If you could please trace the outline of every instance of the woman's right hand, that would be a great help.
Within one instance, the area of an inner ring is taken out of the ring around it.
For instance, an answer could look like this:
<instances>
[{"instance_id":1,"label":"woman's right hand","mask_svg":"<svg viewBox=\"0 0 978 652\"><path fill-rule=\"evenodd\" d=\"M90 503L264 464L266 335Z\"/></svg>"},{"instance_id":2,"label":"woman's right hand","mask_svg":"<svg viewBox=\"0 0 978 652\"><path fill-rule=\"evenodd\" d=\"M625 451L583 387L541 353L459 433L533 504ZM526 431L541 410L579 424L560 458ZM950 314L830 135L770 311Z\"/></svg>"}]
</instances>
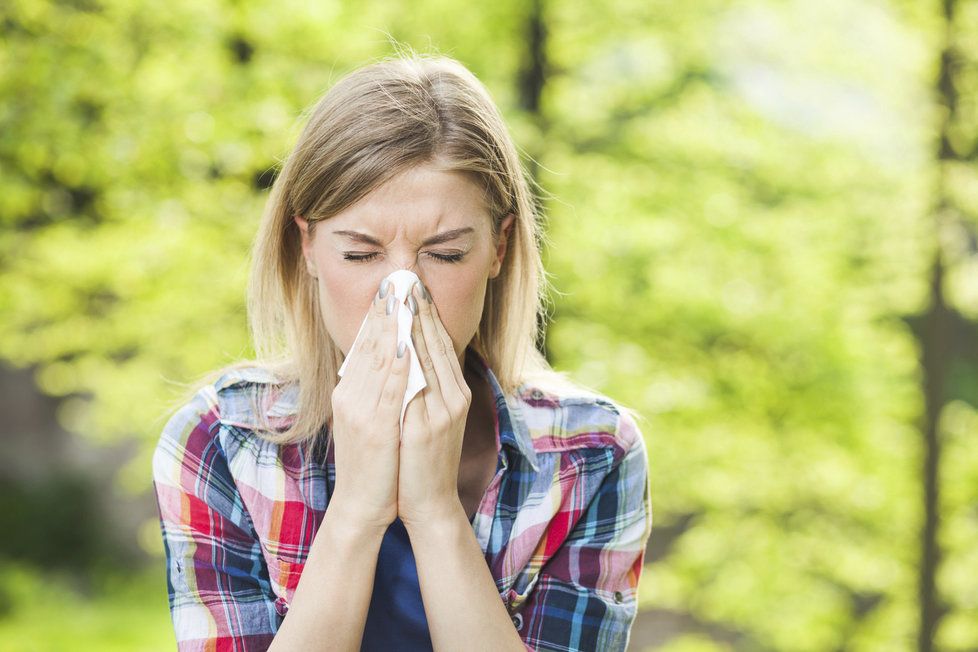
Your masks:
<instances>
[{"instance_id":1,"label":"woman's right hand","mask_svg":"<svg viewBox=\"0 0 978 652\"><path fill-rule=\"evenodd\" d=\"M393 285L388 280L384 297L380 298L381 290L376 294L360 341L353 344L346 370L332 392L332 431L336 476L329 514L339 514L353 526L379 530L382 534L397 517L398 503L397 499L400 411L408 379L410 348L405 347L402 358L396 358L397 340L397 308Z\"/></svg>"}]
</instances>

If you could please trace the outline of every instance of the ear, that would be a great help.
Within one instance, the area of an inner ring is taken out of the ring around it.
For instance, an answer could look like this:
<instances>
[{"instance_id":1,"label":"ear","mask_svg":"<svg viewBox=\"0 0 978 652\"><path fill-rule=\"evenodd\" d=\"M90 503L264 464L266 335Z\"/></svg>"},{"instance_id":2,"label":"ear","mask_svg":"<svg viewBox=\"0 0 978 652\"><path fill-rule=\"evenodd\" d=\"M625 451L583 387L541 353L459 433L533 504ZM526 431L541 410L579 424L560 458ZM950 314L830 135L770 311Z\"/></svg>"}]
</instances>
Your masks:
<instances>
[{"instance_id":1,"label":"ear","mask_svg":"<svg viewBox=\"0 0 978 652\"><path fill-rule=\"evenodd\" d=\"M499 234L496 246L496 257L493 262L490 272L489 278L494 278L498 276L501 270L502 262L504 260L512 227L515 217L515 213L509 213L500 224Z\"/></svg>"},{"instance_id":2,"label":"ear","mask_svg":"<svg viewBox=\"0 0 978 652\"><path fill-rule=\"evenodd\" d=\"M311 240L309 234L309 224L306 219L299 215L295 215L293 218L300 231L301 242L302 250L308 272L313 278L317 276L316 270L311 260Z\"/></svg>"}]
</instances>

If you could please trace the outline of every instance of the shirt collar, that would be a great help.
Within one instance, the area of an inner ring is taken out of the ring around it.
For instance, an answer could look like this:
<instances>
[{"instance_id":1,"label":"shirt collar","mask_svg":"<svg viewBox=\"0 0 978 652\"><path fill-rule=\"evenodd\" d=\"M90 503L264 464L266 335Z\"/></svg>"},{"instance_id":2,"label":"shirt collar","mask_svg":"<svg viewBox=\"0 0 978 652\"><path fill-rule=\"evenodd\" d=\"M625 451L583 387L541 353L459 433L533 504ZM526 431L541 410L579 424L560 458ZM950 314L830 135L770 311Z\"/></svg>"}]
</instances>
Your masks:
<instances>
[{"instance_id":1,"label":"shirt collar","mask_svg":"<svg viewBox=\"0 0 978 652\"><path fill-rule=\"evenodd\" d=\"M473 367L481 376L487 380L493 394L496 416L498 420L500 447L505 447L509 449L510 453L515 452L527 460L535 472L539 470L537 456L532 444L532 439L522 414L518 391L514 401L510 402L501 387L497 378L484 358L472 347L467 347L467 354L473 362ZM510 456L509 461L513 461Z\"/></svg>"}]
</instances>

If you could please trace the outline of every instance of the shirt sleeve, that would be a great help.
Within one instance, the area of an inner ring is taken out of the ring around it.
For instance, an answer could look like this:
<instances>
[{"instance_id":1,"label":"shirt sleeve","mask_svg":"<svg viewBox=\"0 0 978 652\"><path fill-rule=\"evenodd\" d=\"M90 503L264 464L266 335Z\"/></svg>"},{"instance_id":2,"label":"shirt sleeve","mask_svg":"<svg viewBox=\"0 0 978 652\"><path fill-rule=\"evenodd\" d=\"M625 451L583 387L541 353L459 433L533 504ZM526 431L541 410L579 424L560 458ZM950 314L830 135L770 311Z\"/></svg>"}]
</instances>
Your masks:
<instances>
[{"instance_id":1,"label":"shirt sleeve","mask_svg":"<svg viewBox=\"0 0 978 652\"><path fill-rule=\"evenodd\" d=\"M581 651L624 652L628 644L631 627L637 613L637 590L652 522L647 452L643 437L631 416L621 411L618 428L619 436L627 445L626 452L604 477L583 515L569 533L565 541L541 569L535 586L521 609L513 618L526 649L536 651Z\"/></svg>"},{"instance_id":2,"label":"shirt sleeve","mask_svg":"<svg viewBox=\"0 0 978 652\"><path fill-rule=\"evenodd\" d=\"M157 500L166 559L166 572L169 606L179 651L267 650L281 622L259 541L232 477L217 435L220 425L216 392L212 386L207 386L174 414L166 424L153 455L153 482Z\"/></svg>"}]
</instances>

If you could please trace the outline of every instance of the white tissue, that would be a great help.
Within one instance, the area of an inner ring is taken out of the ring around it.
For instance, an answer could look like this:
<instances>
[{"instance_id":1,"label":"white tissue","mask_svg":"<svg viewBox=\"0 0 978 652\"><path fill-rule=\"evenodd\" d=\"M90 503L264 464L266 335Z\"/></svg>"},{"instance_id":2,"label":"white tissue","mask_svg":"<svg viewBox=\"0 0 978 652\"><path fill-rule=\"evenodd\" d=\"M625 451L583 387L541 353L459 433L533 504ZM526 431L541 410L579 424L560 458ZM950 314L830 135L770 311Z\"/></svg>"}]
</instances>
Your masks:
<instances>
[{"instance_id":1,"label":"white tissue","mask_svg":"<svg viewBox=\"0 0 978 652\"><path fill-rule=\"evenodd\" d=\"M416 274L407 269L401 269L393 272L385 278L393 284L393 292L397 299L395 309L397 313L397 346L404 342L410 351L408 380L401 407L400 428L403 429L403 422L406 408L411 399L427 385L416 352L411 335L414 316L406 304L406 300L410 293L414 283L420 280ZM351 349L351 353L359 341L367 322L369 312L363 321ZM350 357L348 354L341 366L338 373L342 377ZM389 293L384 300L389 298Z\"/></svg>"}]
</instances>

